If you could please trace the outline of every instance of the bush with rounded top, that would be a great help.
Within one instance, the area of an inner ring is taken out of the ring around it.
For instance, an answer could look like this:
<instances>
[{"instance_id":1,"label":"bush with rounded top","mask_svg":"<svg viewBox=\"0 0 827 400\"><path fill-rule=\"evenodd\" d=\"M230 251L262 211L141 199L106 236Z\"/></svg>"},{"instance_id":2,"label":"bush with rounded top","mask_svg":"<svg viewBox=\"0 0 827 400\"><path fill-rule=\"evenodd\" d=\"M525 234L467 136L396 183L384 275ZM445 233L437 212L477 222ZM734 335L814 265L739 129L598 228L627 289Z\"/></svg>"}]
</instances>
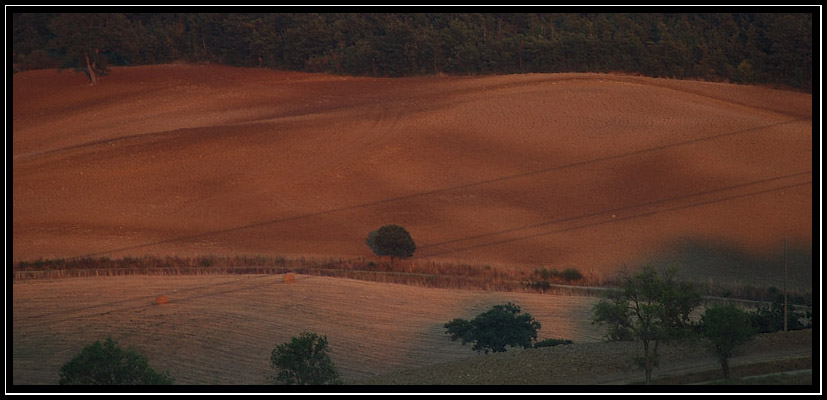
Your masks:
<instances>
[{"instance_id":1,"label":"bush with rounded top","mask_svg":"<svg viewBox=\"0 0 827 400\"><path fill-rule=\"evenodd\" d=\"M451 340L461 339L462 343L475 342L473 349L478 352L506 352L506 346L515 347L531 348L533 340L537 339L537 332L542 325L527 313L521 315L520 307L512 303L494 306L489 310L479 315L470 321L457 318L444 325L447 334L451 335Z\"/></svg>"},{"instance_id":2,"label":"bush with rounded top","mask_svg":"<svg viewBox=\"0 0 827 400\"><path fill-rule=\"evenodd\" d=\"M271 353L271 367L277 371L277 380L289 385L313 385L340 384L339 375L328 353L328 341L326 336L310 332L304 332L298 337L293 337L290 342L278 345Z\"/></svg>"},{"instance_id":3,"label":"bush with rounded top","mask_svg":"<svg viewBox=\"0 0 827 400\"><path fill-rule=\"evenodd\" d=\"M383 256L387 255L393 258L408 258L412 256L417 248L409 232L403 227L391 224L382 226L378 230L370 232L366 238L366 242L376 255Z\"/></svg>"},{"instance_id":4,"label":"bush with rounded top","mask_svg":"<svg viewBox=\"0 0 827 400\"><path fill-rule=\"evenodd\" d=\"M170 385L174 381L166 372L158 373L149 366L146 358L133 350L124 350L119 347L116 341L108 337L104 342L97 341L84 349L75 357L60 368L60 377L59 384L64 385Z\"/></svg>"}]
</instances>

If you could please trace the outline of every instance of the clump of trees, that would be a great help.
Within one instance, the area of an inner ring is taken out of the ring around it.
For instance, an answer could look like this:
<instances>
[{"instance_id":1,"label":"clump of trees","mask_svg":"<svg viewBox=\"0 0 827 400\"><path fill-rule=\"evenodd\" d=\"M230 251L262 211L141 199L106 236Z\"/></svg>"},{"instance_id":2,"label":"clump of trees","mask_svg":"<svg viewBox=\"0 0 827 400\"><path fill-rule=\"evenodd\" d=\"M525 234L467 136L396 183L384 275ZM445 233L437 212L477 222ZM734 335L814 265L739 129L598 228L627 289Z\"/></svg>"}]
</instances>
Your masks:
<instances>
[{"instance_id":1,"label":"clump of trees","mask_svg":"<svg viewBox=\"0 0 827 400\"><path fill-rule=\"evenodd\" d=\"M818 8L801 8L799 13L121 13L104 14L12 13L11 33L12 63L15 71L36 68L52 68L62 63L90 71L90 64L101 66L104 58L114 65L143 65L185 61L342 74L380 76L405 76L431 74L495 74L552 72L625 72L657 77L686 78L749 83L781 84L810 91L813 83L813 15Z\"/></svg>"},{"instance_id":2,"label":"clump of trees","mask_svg":"<svg viewBox=\"0 0 827 400\"><path fill-rule=\"evenodd\" d=\"M294 337L288 342L277 345L271 353L271 368L277 371L276 380L287 385L319 385L342 384L338 372L328 352L328 340L326 336L310 332L302 332L299 337Z\"/></svg>"},{"instance_id":3,"label":"clump of trees","mask_svg":"<svg viewBox=\"0 0 827 400\"><path fill-rule=\"evenodd\" d=\"M470 321L465 319L457 318L445 324L446 334L450 335L452 341L461 340L463 345L469 342L474 342L473 350L486 353L490 352L505 352L507 347L516 347L531 348L541 326L529 313L522 314L519 306L510 302L503 305L496 305L487 311L480 314Z\"/></svg>"},{"instance_id":4,"label":"clump of trees","mask_svg":"<svg viewBox=\"0 0 827 400\"><path fill-rule=\"evenodd\" d=\"M730 377L729 360L739 348L752 339L757 333L777 331L783 329L783 297L779 297L769 308L760 307L754 312L743 311L733 305L713 306L706 309L698 321L692 321L689 316L701 303L701 293L696 283L676 281L676 268L670 267L659 270L650 265L635 273L626 273L621 277L619 290L607 293L593 308L593 322L607 327L606 339L610 341L640 341L643 346L643 356L638 360L645 371L646 383L650 383L653 369L658 365L658 344L671 341L700 338L707 344L720 363L725 380ZM803 329L811 326L811 313L788 310L788 329Z\"/></svg>"},{"instance_id":5,"label":"clump of trees","mask_svg":"<svg viewBox=\"0 0 827 400\"><path fill-rule=\"evenodd\" d=\"M131 349L122 349L114 339L108 338L103 342L97 341L86 347L76 356L60 368L59 385L170 385L174 383L174 379L166 372L157 372L149 366L147 359L136 351Z\"/></svg>"},{"instance_id":6,"label":"clump of trees","mask_svg":"<svg viewBox=\"0 0 827 400\"><path fill-rule=\"evenodd\" d=\"M385 225L376 230L369 233L366 239L366 243L373 251L377 256L389 256L392 258L408 258L412 257L416 249L416 245L409 232L402 226L390 224L391 225Z\"/></svg>"},{"instance_id":7,"label":"clump of trees","mask_svg":"<svg viewBox=\"0 0 827 400\"><path fill-rule=\"evenodd\" d=\"M701 291L692 283L680 282L675 279L676 269L671 267L659 271L652 266L646 266L641 272L622 276L620 291L612 293L595 304L593 322L608 326L607 339L612 340L633 340L641 342L643 346L643 357L638 360L645 370L646 383L650 384L653 369L658 365L658 347L660 343L687 337L692 334L692 325L689 314L701 303Z\"/></svg>"},{"instance_id":8,"label":"clump of trees","mask_svg":"<svg viewBox=\"0 0 827 400\"><path fill-rule=\"evenodd\" d=\"M778 293L769 306L761 306L749 314L750 322L751 326L759 333L767 333L780 331L784 329L784 324L785 314L784 312L785 306L783 294ZM791 304L787 304L787 310L786 317L788 330L800 330L812 327L812 309L804 310L795 309Z\"/></svg>"}]
</instances>

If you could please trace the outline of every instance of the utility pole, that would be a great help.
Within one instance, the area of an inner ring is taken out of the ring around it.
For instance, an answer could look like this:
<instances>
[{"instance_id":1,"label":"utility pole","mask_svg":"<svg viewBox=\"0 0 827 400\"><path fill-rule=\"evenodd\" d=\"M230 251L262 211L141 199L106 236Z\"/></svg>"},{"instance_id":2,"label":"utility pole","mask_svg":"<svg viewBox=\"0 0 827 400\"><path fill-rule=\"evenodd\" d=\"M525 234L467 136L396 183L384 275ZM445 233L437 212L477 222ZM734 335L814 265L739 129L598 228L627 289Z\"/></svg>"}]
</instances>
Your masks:
<instances>
[{"instance_id":1,"label":"utility pole","mask_svg":"<svg viewBox=\"0 0 827 400\"><path fill-rule=\"evenodd\" d=\"M785 237L784 254L784 311L783 315L784 321L784 332L787 332L787 306L788 308L787 301L787 237Z\"/></svg>"}]
</instances>

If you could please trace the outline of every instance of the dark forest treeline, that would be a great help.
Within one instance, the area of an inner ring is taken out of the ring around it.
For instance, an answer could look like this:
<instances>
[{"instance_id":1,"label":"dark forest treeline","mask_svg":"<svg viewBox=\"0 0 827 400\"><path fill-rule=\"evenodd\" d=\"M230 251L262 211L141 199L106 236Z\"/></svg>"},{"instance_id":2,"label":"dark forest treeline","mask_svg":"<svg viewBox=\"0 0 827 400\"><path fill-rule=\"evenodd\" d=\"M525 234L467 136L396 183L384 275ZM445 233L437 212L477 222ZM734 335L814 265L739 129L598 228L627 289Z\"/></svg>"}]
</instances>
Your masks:
<instances>
[{"instance_id":1,"label":"dark forest treeline","mask_svg":"<svg viewBox=\"0 0 827 400\"><path fill-rule=\"evenodd\" d=\"M104 73L107 65L142 65L186 61L340 74L395 77L434 74L499 74L540 72L623 72L658 77L779 85L810 91L813 83L813 14L803 13L417 13L137 13L79 14L22 13L12 15L12 62L15 71L59 67Z\"/></svg>"}]
</instances>

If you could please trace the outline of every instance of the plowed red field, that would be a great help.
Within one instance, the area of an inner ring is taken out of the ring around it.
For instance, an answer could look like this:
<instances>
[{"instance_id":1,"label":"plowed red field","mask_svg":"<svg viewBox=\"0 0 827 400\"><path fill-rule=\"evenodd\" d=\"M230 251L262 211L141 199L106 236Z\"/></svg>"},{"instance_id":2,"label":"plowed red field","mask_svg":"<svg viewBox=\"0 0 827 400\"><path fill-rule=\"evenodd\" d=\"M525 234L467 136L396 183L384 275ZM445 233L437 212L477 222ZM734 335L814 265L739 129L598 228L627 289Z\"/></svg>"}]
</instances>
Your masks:
<instances>
[{"instance_id":1,"label":"plowed red field","mask_svg":"<svg viewBox=\"0 0 827 400\"><path fill-rule=\"evenodd\" d=\"M780 286L781 269L742 260L778 259L786 236L795 249L812 250L812 95L757 87L600 74L538 74L478 77L360 78L214 66L169 65L116 68L95 87L90 87L82 74L44 70L13 75L12 150L12 253L14 261L85 256L244 254L355 257L371 255L364 239L368 232L390 222L407 227L418 244L416 258L515 266L569 268L605 273L655 260L667 251L680 256L689 251L736 254L741 265L726 264L696 271L700 277L731 280L768 279L760 283ZM796 285L810 287L812 259L794 265Z\"/></svg>"}]
</instances>

